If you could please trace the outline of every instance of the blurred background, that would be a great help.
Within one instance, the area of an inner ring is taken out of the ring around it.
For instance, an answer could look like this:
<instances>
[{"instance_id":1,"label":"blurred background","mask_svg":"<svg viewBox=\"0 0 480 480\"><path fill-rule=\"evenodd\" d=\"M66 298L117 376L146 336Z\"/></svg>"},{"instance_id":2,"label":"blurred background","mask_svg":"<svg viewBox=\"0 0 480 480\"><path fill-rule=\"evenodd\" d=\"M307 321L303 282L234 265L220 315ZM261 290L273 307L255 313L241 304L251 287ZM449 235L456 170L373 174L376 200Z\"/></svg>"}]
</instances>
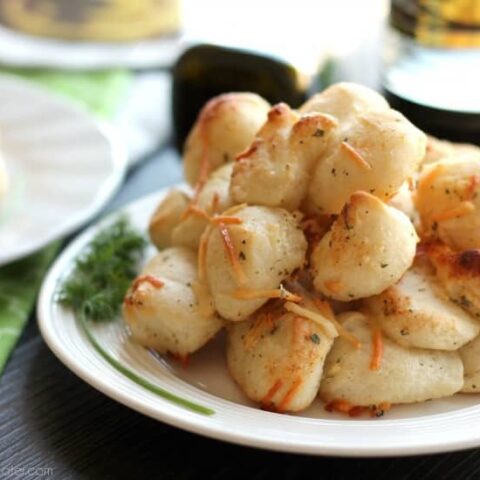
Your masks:
<instances>
[{"instance_id":1,"label":"blurred background","mask_svg":"<svg viewBox=\"0 0 480 480\"><path fill-rule=\"evenodd\" d=\"M271 0L232 2L217 0L57 0L0 0L0 61L5 72L21 76L81 104L107 111L127 141L130 157L136 160L161 145L174 134L179 149L201 105L213 95L230 90L250 90L258 92L272 102L285 101L296 107L307 96L336 81L345 80L359 82L384 92L394 107L406 113L413 122L433 134L462 141L480 142L480 94L480 0L329 0L281 2Z\"/></svg>"}]
</instances>

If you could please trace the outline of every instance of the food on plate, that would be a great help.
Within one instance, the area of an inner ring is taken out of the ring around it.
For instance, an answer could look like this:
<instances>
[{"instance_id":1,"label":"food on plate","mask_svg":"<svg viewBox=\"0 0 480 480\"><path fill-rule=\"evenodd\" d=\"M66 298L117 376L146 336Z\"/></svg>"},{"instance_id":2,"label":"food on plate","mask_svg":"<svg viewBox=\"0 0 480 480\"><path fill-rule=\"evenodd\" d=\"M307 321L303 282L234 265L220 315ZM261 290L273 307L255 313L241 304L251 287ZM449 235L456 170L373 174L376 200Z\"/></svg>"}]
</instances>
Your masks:
<instances>
[{"instance_id":1,"label":"food on plate","mask_svg":"<svg viewBox=\"0 0 480 480\"><path fill-rule=\"evenodd\" d=\"M420 402L480 388L480 367L477 372L480 325L480 239L479 201L480 171L477 147L456 145L430 138L427 146L427 136L389 106L379 94L356 84L342 83L327 88L296 110L283 103L272 106L256 95L245 93L224 94L209 101L201 112L187 140L183 164L190 191L172 191L161 201L150 222L150 237L160 251L134 281L124 300L124 316L135 341L146 347L183 358L206 345L225 326L227 363L232 377L248 399L274 412L297 412L306 408L318 397L327 403L325 409L355 416L365 413L380 416L394 404Z\"/></svg>"},{"instance_id":2,"label":"food on plate","mask_svg":"<svg viewBox=\"0 0 480 480\"><path fill-rule=\"evenodd\" d=\"M342 336L337 339L327 357L324 368L324 376L320 386L320 397L327 402L344 401L353 406L365 406L419 402L452 395L463 387L463 366L458 352L409 348L400 345L378 333L379 328L375 323L375 317L356 312L348 312L340 315L338 319L346 330L352 333L363 344L361 349L356 348ZM379 356L378 363L372 364ZM380 351L376 357L375 351Z\"/></svg>"},{"instance_id":3,"label":"food on plate","mask_svg":"<svg viewBox=\"0 0 480 480\"><path fill-rule=\"evenodd\" d=\"M437 277L442 284L451 300L480 320L480 250L474 249L459 251L455 251L446 245L437 243L428 246L427 250L429 258L435 268Z\"/></svg>"},{"instance_id":4,"label":"food on plate","mask_svg":"<svg viewBox=\"0 0 480 480\"><path fill-rule=\"evenodd\" d=\"M389 108L385 101L381 101L373 91L368 96L362 92L361 101L357 101L358 93L357 86L350 92L351 84L340 84L331 87L321 94L327 96L327 100L321 103L319 97L307 110L311 113L313 108L324 108L323 112L332 115L339 123L330 143L321 160L316 163L313 173L306 202L319 213L328 214L338 214L352 193L358 190L363 190L373 194L383 200L387 200L396 194L404 181L413 175L425 154L426 136L399 113Z\"/></svg>"},{"instance_id":5,"label":"food on plate","mask_svg":"<svg viewBox=\"0 0 480 480\"><path fill-rule=\"evenodd\" d=\"M280 412L293 412L305 409L312 403L317 395L322 375L325 358L333 342L333 338L327 335L319 325L311 320L277 308L257 312L247 321L233 324L228 327L227 360L230 373L247 397L261 404L264 409Z\"/></svg>"},{"instance_id":6,"label":"food on plate","mask_svg":"<svg viewBox=\"0 0 480 480\"><path fill-rule=\"evenodd\" d=\"M324 295L335 300L348 301L378 294L399 280L412 263L415 256L417 237L414 227L404 213L383 203L380 199L366 192L357 192L352 195L327 233L314 248L311 259L313 270L315 288Z\"/></svg>"},{"instance_id":7,"label":"food on plate","mask_svg":"<svg viewBox=\"0 0 480 480\"><path fill-rule=\"evenodd\" d=\"M480 389L480 337L478 336L473 340L459 350L459 353L463 363L464 369L464 384L461 391L465 393L478 393Z\"/></svg>"},{"instance_id":8,"label":"food on plate","mask_svg":"<svg viewBox=\"0 0 480 480\"><path fill-rule=\"evenodd\" d=\"M480 331L480 322L476 321L473 317L451 301L438 280L428 267L415 266L404 274L400 281L378 295L365 300L365 304L370 312L374 315L379 326L386 335L400 345L411 347L425 348L439 350L456 350L468 342L477 337Z\"/></svg>"},{"instance_id":9,"label":"food on plate","mask_svg":"<svg viewBox=\"0 0 480 480\"><path fill-rule=\"evenodd\" d=\"M223 327L223 321L214 312L213 307L208 313L202 310L195 293L196 285L199 281L197 269L196 252L185 247L171 247L160 252L148 262L127 293L123 305L123 317L129 328L134 339L143 345L162 353L170 353L183 358L199 349Z\"/></svg>"},{"instance_id":10,"label":"food on plate","mask_svg":"<svg viewBox=\"0 0 480 480\"><path fill-rule=\"evenodd\" d=\"M422 162L424 164L432 163L447 158L476 158L480 157L480 148L477 146L469 144L460 144L438 139L432 136L428 136L426 152L425 156Z\"/></svg>"},{"instance_id":11,"label":"food on plate","mask_svg":"<svg viewBox=\"0 0 480 480\"><path fill-rule=\"evenodd\" d=\"M425 153L426 136L400 114L392 110L381 96L364 87L346 83L332 86L311 100L297 114L282 104L273 107L269 114L269 118L249 148L236 159L232 178L231 195L236 201L296 209L305 197L310 208L322 214L337 214L351 194L358 190L369 191L384 200L394 195L406 179L414 173Z\"/></svg>"},{"instance_id":12,"label":"food on plate","mask_svg":"<svg viewBox=\"0 0 480 480\"><path fill-rule=\"evenodd\" d=\"M387 203L391 206L401 211L407 215L416 228L418 223L418 214L415 208L414 200L413 195L413 188L412 182L406 180L402 185L397 193L393 197L389 199Z\"/></svg>"},{"instance_id":13,"label":"food on plate","mask_svg":"<svg viewBox=\"0 0 480 480\"><path fill-rule=\"evenodd\" d=\"M172 246L172 233L174 229L179 223L181 218L190 202L189 196L181 190L176 189L170 191L160 203L154 212L150 220L149 227L149 237L153 244L159 249L166 248Z\"/></svg>"},{"instance_id":14,"label":"food on plate","mask_svg":"<svg viewBox=\"0 0 480 480\"><path fill-rule=\"evenodd\" d=\"M218 168L210 174L198 196L197 201L188 208L184 208L181 218L175 227L172 232L172 241L173 245L180 245L187 246L191 248L198 248L201 236L209 221L208 217L222 212L229 208L233 204L229 194L229 189L231 173L233 168L233 164L229 163Z\"/></svg>"},{"instance_id":15,"label":"food on plate","mask_svg":"<svg viewBox=\"0 0 480 480\"><path fill-rule=\"evenodd\" d=\"M199 115L186 141L184 153L184 162L185 176L190 185L195 185L197 181L204 182L211 171L226 163L234 161L236 156L250 145L258 130L266 120L270 105L258 95L251 93L229 93L214 98L205 105Z\"/></svg>"},{"instance_id":16,"label":"food on plate","mask_svg":"<svg viewBox=\"0 0 480 480\"><path fill-rule=\"evenodd\" d=\"M312 114L301 116L284 104L273 106L268 115L268 120L260 130L251 146L237 157L232 175L231 192L233 199L238 203L244 202L253 204L280 207L292 210L299 207L307 192L312 169L319 157L323 155L332 139L337 123L336 118L323 114Z\"/></svg>"},{"instance_id":17,"label":"food on plate","mask_svg":"<svg viewBox=\"0 0 480 480\"><path fill-rule=\"evenodd\" d=\"M291 212L278 208L240 205L224 212L217 225L209 228L205 239L204 263L205 275L217 312L224 318L231 321L242 321L268 301L271 295L289 295L282 287L281 282L292 275L295 270L303 267L307 245L303 232L299 227L298 220ZM234 219L228 224L228 218ZM198 260L203 264L203 258Z\"/></svg>"},{"instance_id":18,"label":"food on plate","mask_svg":"<svg viewBox=\"0 0 480 480\"><path fill-rule=\"evenodd\" d=\"M416 206L419 212L424 234L438 239L454 248L459 249L480 248L480 156L477 158L463 159L454 158L441 160L427 165L423 168L419 178L416 194Z\"/></svg>"}]
</instances>

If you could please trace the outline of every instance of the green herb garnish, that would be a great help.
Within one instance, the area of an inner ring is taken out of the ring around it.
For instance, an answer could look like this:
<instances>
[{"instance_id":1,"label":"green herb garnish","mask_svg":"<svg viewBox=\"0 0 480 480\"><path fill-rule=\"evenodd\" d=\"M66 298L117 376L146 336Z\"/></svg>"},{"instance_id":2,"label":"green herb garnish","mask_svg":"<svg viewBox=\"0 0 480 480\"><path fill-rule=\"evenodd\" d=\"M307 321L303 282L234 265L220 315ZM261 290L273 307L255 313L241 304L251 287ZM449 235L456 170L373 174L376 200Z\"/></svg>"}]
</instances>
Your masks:
<instances>
[{"instance_id":1,"label":"green herb garnish","mask_svg":"<svg viewBox=\"0 0 480 480\"><path fill-rule=\"evenodd\" d=\"M138 264L143 256L146 245L145 239L131 227L126 218L120 217L110 226L103 230L93 239L86 252L77 259L73 271L61 289L59 295L59 302L71 308L82 318L95 321L105 321L115 319L119 313L122 302L131 282L136 275Z\"/></svg>"},{"instance_id":2,"label":"green herb garnish","mask_svg":"<svg viewBox=\"0 0 480 480\"><path fill-rule=\"evenodd\" d=\"M130 380L151 392L182 407L204 415L211 415L216 413L211 409L182 398L163 389L143 378L108 353L99 343L89 328L88 321L107 321L117 318L125 295L133 279L137 274L137 268L142 258L147 244L144 238L133 229L125 217L120 217L117 221L99 233L90 244L85 253L77 259L73 270L61 288L59 294L59 302L72 309L86 337L95 350L114 368Z\"/></svg>"}]
</instances>

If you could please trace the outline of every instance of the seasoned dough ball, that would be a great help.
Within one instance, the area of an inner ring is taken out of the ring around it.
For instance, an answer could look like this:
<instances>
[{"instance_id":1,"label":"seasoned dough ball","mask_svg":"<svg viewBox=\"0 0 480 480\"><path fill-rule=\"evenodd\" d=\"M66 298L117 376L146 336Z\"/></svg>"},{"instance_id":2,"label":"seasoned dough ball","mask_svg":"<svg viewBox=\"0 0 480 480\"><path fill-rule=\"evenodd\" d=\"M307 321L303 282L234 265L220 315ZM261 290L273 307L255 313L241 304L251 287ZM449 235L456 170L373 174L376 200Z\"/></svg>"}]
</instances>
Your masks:
<instances>
[{"instance_id":1,"label":"seasoned dough ball","mask_svg":"<svg viewBox=\"0 0 480 480\"><path fill-rule=\"evenodd\" d=\"M444 140L440 140L432 136L428 136L426 153L424 158L422 164L432 163L447 158L469 158L480 157L480 147L470 144L454 143Z\"/></svg>"},{"instance_id":2,"label":"seasoned dough ball","mask_svg":"<svg viewBox=\"0 0 480 480\"><path fill-rule=\"evenodd\" d=\"M221 316L232 321L244 320L268 300L264 298L238 298L237 291L246 289L252 291L277 289L282 280L289 277L294 270L303 266L307 244L303 234L294 215L283 209L266 207L244 206L236 210L233 215L241 220L241 224L226 225L233 247L233 252L229 252L225 245L220 229L212 227L208 237L206 259L206 276L216 309ZM236 272L230 255L235 255L244 277L243 283Z\"/></svg>"},{"instance_id":3,"label":"seasoned dough ball","mask_svg":"<svg viewBox=\"0 0 480 480\"><path fill-rule=\"evenodd\" d=\"M195 252L185 247L173 247L164 250L151 259L134 282L126 296L123 307L123 317L130 329L133 339L145 347L154 349L161 353L169 352L183 357L198 350L222 328L223 322L219 317L213 314L206 316L199 311L199 305L193 289L198 281Z\"/></svg>"},{"instance_id":4,"label":"seasoned dough ball","mask_svg":"<svg viewBox=\"0 0 480 480\"><path fill-rule=\"evenodd\" d=\"M428 255L436 270L436 274L448 294L449 298L476 317L480 319L480 250L476 249L467 250L460 252L455 252L446 245L436 244L428 246Z\"/></svg>"},{"instance_id":5,"label":"seasoned dough ball","mask_svg":"<svg viewBox=\"0 0 480 480\"><path fill-rule=\"evenodd\" d=\"M459 353L464 366L464 384L461 391L465 393L480 393L480 335L459 350Z\"/></svg>"},{"instance_id":6,"label":"seasoned dough ball","mask_svg":"<svg viewBox=\"0 0 480 480\"><path fill-rule=\"evenodd\" d=\"M316 323L289 313L274 316L267 313L259 313L251 320L232 324L228 328L227 360L230 373L248 398L262 404L263 408L281 412L302 410L308 407L316 397L320 383L325 358L333 343L332 339L326 336Z\"/></svg>"},{"instance_id":7,"label":"seasoned dough ball","mask_svg":"<svg viewBox=\"0 0 480 480\"><path fill-rule=\"evenodd\" d=\"M232 206L232 201L229 194L229 187L231 174L233 167L231 163L220 167L211 174L206 182L199 195L197 205L208 214L220 213ZM194 214L190 214L176 225L172 232L172 241L174 245L181 245L193 248L198 248L200 237L208 224L208 220L201 216Z\"/></svg>"},{"instance_id":8,"label":"seasoned dough ball","mask_svg":"<svg viewBox=\"0 0 480 480\"><path fill-rule=\"evenodd\" d=\"M480 157L476 159L445 159L424 167L419 180L416 195L416 206L420 215L423 231L425 235L438 238L454 248L465 249L480 247Z\"/></svg>"},{"instance_id":9,"label":"seasoned dough ball","mask_svg":"<svg viewBox=\"0 0 480 480\"><path fill-rule=\"evenodd\" d=\"M376 197L364 192L356 192L351 197L329 231L315 247L311 259L313 270L315 288L328 297L342 301L348 301L377 294L397 282L412 263L415 255L417 236L413 226L406 215L394 208L386 205Z\"/></svg>"},{"instance_id":10,"label":"seasoned dough ball","mask_svg":"<svg viewBox=\"0 0 480 480\"><path fill-rule=\"evenodd\" d=\"M166 248L174 244L172 237L172 232L179 222L182 215L185 211L190 201L190 199L186 193L180 190L171 190L161 201L151 217L149 227L149 235L152 242L158 249Z\"/></svg>"},{"instance_id":11,"label":"seasoned dough ball","mask_svg":"<svg viewBox=\"0 0 480 480\"><path fill-rule=\"evenodd\" d=\"M202 162L206 159L210 171L226 163L233 161L237 155L250 145L257 132L266 120L268 111L270 107L268 103L258 95L251 93L230 93L214 97L202 109L186 141L184 155L184 166L186 180L193 186L199 178Z\"/></svg>"},{"instance_id":12,"label":"seasoned dough ball","mask_svg":"<svg viewBox=\"0 0 480 480\"><path fill-rule=\"evenodd\" d=\"M409 348L399 345L387 338L383 339L383 355L379 370L370 369L372 353L372 333L369 321L375 321L353 311L339 316L342 325L363 343L358 350L342 337L337 338L325 362L324 373L320 388L320 397L328 402L343 399L354 405L365 406L377 405L385 402L393 404L419 402L452 395L461 389L463 384L463 367L458 352L449 352Z\"/></svg>"},{"instance_id":13,"label":"seasoned dough ball","mask_svg":"<svg viewBox=\"0 0 480 480\"><path fill-rule=\"evenodd\" d=\"M390 287L379 295L365 300L365 305L375 316L381 329L392 339L402 346L446 350L456 350L477 336L480 331L480 324L466 312L449 300L445 292L434 275L425 268L415 267L407 271L398 283Z\"/></svg>"},{"instance_id":14,"label":"seasoned dough ball","mask_svg":"<svg viewBox=\"0 0 480 480\"><path fill-rule=\"evenodd\" d=\"M424 155L426 140L425 135L399 113L391 109L383 111L367 111L355 118L355 122L340 123L339 132L339 141L328 150L325 157L317 163L310 186L307 200L320 214L335 214L339 212L352 193L358 190L368 191L384 201L397 193L404 181L414 173Z\"/></svg>"},{"instance_id":15,"label":"seasoned dough ball","mask_svg":"<svg viewBox=\"0 0 480 480\"><path fill-rule=\"evenodd\" d=\"M351 120L354 117L367 111L383 111L389 108L389 105L381 95L367 87L358 84L347 82L340 82L311 97L299 110L301 114L312 113L325 113L333 116L343 122Z\"/></svg>"},{"instance_id":16,"label":"seasoned dough ball","mask_svg":"<svg viewBox=\"0 0 480 480\"><path fill-rule=\"evenodd\" d=\"M415 208L412 192L410 188L409 182L404 182L397 193L387 202L389 205L401 211L407 215L415 226L418 222L418 214Z\"/></svg>"},{"instance_id":17,"label":"seasoned dough ball","mask_svg":"<svg viewBox=\"0 0 480 480\"><path fill-rule=\"evenodd\" d=\"M306 194L313 165L325 150L337 123L332 117L322 114L312 114L300 117L285 104L278 104L270 110L267 121L248 150L237 157L232 177L231 192L233 199L238 203L246 203L280 207L292 210L297 209Z\"/></svg>"}]
</instances>

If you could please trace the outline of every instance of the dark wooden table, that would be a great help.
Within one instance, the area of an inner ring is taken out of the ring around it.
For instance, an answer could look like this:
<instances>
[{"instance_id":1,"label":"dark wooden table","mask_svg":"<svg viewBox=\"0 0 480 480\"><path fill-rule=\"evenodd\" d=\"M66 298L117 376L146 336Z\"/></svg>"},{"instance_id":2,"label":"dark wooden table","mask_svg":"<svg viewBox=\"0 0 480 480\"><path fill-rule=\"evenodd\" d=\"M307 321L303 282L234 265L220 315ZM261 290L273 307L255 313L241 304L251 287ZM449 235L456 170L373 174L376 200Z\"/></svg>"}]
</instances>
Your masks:
<instances>
[{"instance_id":1,"label":"dark wooden table","mask_svg":"<svg viewBox=\"0 0 480 480\"><path fill-rule=\"evenodd\" d=\"M49 478L56 479L191 479L195 478L228 479L284 479L297 478L346 479L452 479L459 480L480 478L480 450L432 456L383 459L350 459L303 456L269 452L231 445L184 432L143 416L111 400L84 383L59 362L48 349L39 334L34 314L30 323L12 357L0 382L0 478L11 479ZM131 172L124 186L108 208L110 210L144 194L180 180L181 168L175 152L168 148L151 158Z\"/></svg>"}]
</instances>

